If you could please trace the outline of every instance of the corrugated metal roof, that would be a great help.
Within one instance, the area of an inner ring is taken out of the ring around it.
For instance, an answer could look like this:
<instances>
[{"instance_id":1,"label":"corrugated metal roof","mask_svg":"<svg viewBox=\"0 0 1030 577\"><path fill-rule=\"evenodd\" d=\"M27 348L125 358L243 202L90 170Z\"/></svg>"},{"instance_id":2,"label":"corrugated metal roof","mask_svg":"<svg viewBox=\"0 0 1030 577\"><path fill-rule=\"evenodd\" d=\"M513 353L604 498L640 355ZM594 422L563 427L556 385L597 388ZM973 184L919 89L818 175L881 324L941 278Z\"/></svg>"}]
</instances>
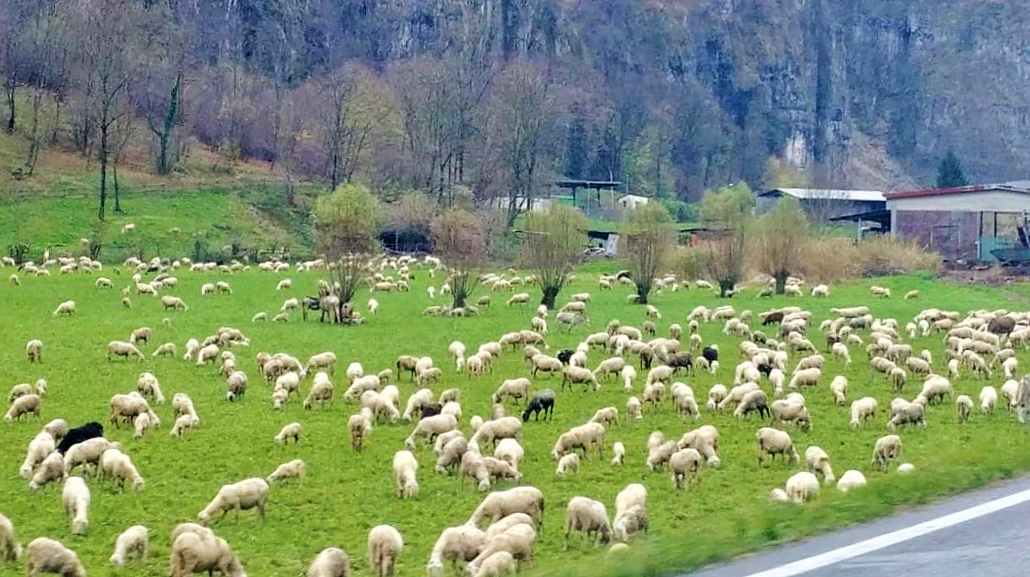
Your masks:
<instances>
[{"instance_id":1,"label":"corrugated metal roof","mask_svg":"<svg viewBox=\"0 0 1030 577\"><path fill-rule=\"evenodd\" d=\"M784 194L803 200L831 200L873 202L886 202L883 191L861 190L826 189L786 188L776 188L758 194L761 196L773 196Z\"/></svg>"},{"instance_id":2,"label":"corrugated metal roof","mask_svg":"<svg viewBox=\"0 0 1030 577\"><path fill-rule=\"evenodd\" d=\"M951 195L991 191L1014 192L1012 193L1030 194L1030 181L1013 181L1006 183L966 185L968 186L946 188L902 191L885 194L886 198L890 200L897 199Z\"/></svg>"}]
</instances>

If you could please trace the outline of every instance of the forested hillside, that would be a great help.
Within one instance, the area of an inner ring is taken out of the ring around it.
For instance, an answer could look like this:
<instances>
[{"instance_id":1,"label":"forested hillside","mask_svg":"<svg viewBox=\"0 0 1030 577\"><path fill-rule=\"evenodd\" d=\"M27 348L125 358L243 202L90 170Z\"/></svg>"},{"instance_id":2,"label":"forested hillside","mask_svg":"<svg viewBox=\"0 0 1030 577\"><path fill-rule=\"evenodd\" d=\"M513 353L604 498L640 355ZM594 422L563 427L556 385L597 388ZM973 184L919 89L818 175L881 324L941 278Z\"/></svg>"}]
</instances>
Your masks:
<instances>
[{"instance_id":1,"label":"forested hillside","mask_svg":"<svg viewBox=\"0 0 1030 577\"><path fill-rule=\"evenodd\" d=\"M895 188L931 183L933 168L948 149L955 149L973 180L1019 179L1030 173L1030 55L1023 46L1030 2L775 0L7 0L0 5L0 70L4 83L3 127L28 143L17 159L5 158L14 179L31 182L42 149L87 152L98 168L136 160L157 175L182 171L198 145L216 151L229 162L261 160L286 187L306 178L332 184L359 178L387 195L416 188L439 197L530 198L555 176L621 180L631 192L695 199L706 189L741 180L759 186L773 175L824 186Z\"/></svg>"}]
</instances>

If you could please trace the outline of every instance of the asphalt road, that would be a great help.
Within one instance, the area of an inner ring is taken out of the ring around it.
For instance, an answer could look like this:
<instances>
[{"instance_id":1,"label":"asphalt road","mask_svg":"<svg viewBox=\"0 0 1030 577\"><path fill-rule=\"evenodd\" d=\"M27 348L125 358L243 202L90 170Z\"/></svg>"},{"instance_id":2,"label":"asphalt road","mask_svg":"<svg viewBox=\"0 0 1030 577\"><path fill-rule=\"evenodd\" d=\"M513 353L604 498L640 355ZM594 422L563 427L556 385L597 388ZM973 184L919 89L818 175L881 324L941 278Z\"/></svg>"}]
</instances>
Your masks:
<instances>
[{"instance_id":1,"label":"asphalt road","mask_svg":"<svg viewBox=\"0 0 1030 577\"><path fill-rule=\"evenodd\" d=\"M1013 577L1030 575L1030 556L1026 553L1030 544L1030 476L976 491L870 523L700 570L687 575L694 577L879 577L900 573L921 577Z\"/></svg>"}]
</instances>

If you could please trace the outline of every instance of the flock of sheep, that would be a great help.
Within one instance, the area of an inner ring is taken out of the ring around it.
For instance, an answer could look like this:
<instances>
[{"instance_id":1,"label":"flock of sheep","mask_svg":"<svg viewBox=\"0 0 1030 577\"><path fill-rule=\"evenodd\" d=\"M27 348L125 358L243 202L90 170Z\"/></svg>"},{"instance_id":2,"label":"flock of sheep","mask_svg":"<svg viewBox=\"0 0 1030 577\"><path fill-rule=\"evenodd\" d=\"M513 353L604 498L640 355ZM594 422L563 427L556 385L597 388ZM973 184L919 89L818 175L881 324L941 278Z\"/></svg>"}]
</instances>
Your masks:
<instances>
[{"instance_id":1,"label":"flock of sheep","mask_svg":"<svg viewBox=\"0 0 1030 577\"><path fill-rule=\"evenodd\" d=\"M340 398L353 413L347 421L352 451L361 452L377 425L411 426L411 433L393 456L392 466L398 499L417 498L424 453L432 449L434 473L453 474L487 494L465 523L442 530L425 567L430 577L443 575L447 563L461 563L470 576L503 575L530 561L544 523L545 495L537 488L522 484L523 438L527 421L552 418L566 386L589 393L614 380L626 393L625 418L642 422L645 411L673 410L687 419L724 411L743 421L762 420L753 428L759 467L780 457L790 465L801 461L790 431L815 427L805 395L829 395L853 428L874 426L881 409L873 396L849 401L849 381L833 371L852 364L852 351L863 351L872 374L897 393L881 424L889 431L871 447L870 469L885 469L902 455L901 430L927 426L927 410L951 397L958 422L966 422L976 407L969 395L956 395L951 381L967 372L988 379L1000 370L1006 379L999 392L986 384L979 393L979 409L987 414L1002 398L1022 423L1030 407L1030 376L1018 380L1016 351L1030 344L1030 314L996 310L964 313L927 308L910 320L875 318L867 306L832 309L832 317L816 324L813 314L798 306L738 313L731 305L665 314L683 320L667 325L668 338L657 334L663 314L654 304L640 308L645 317L638 328L612 319L601 332L577 334L579 345L550 352L548 320L553 315L559 333L589 326L590 293L577 293L557 312L540 305L529 315L531 294L522 291L504 300L507 307L527 307L527 329L513 330L472 348L457 340L446 349L451 362L440 368L430 356L400 355L392 367L367 374L359 361L337 374L337 354L328 351L311 356L306 363L287 353L256 353L257 372L248 377L234 349L252 344L240 329L223 326L205 339L187 341L182 361L219 367L227 403L246 399L251 377L270 384L270 409L280 410L295 398L307 409L336 401L337 383L347 382ZM73 534L87 534L91 490L86 481L95 477L145 492L146 482L122 444L104 438L104 424L92 421L75 427L55 418L30 440L19 474L34 493L51 484L62 486L62 499ZM216 517L254 508L263 519L270 485L307 474L304 460L296 459L279 465L267 478L247 478L221 487L195 521L170 528L172 577L214 570L235 577L247 574L229 544L206 526ZM617 495L611 519L604 502L575 495L566 506L563 529L566 549L571 533L581 533L619 552L648 531L647 488L632 482ZM660 430L652 432L643 450L647 471L667 470L673 490L688 488L709 468L720 468L720 430L707 423L668 440ZM628 448L609 433L620 422L620 407L606 406L556 437L551 452L557 478L577 474L583 460L603 459L610 449L610 467L624 466ZM156 297L164 310L188 312L184 299L161 292L177 288L176 270L229 273L243 271L247 266L129 260L123 265L134 273L121 298L129 309L132 296ZM863 472L852 468L836 479L828 452L812 444L804 449L805 468L768 493L772 500L800 503L817 498L822 484L848 493L867 484ZM156 375L143 371L134 390L110 397L107 427L129 424L139 440L162 424L152 407L167 402ZM439 294L449 293L448 270L436 258L377 258L367 281L372 292L408 290L415 270L443 281ZM486 414L465 416L461 383L492 373L498 358L513 353L525 358L524 374L501 380ZM86 575L75 553L58 541L39 536L24 549L28 574ZM397 528L380 524L368 533L367 563L378 576L390 575L405 543ZM40 419L50 385L43 379L11 389L5 422ZM151 530L136 524L118 536L110 562L118 566L147 556ZM349 576L351 558L340 548L326 548L309 563L308 577ZM107 359L146 359L139 346L150 343L157 331L141 326L126 339L107 343ZM171 436L182 436L201 424L197 408L186 393L173 393ZM38 276L56 266L63 275L103 269L88 259L64 259L22 269ZM23 552L10 519L0 514L0 560L15 561ZM732 385L712 385L702 405L687 381L700 371L730 379L730 370L719 363L732 365ZM480 277L491 293L516 290L535 281L511 272ZM721 351L701 336L713 326L740 339L738 351ZM936 360L929 350L916 351L904 340L941 334L945 347ZM460 311L434 304L424 314L466 316L492 305L489 295ZM300 442L304 426L292 421L272 440L281 444ZM28 363L44 362L45 343L33 338L25 347ZM597 290L607 291L629 281L626 274L600 277ZM201 295L233 293L228 281L203 284ZM655 280L659 291L674 292L687 284L671 276ZM274 320L286 320L302 303L288 297ZM151 355L179 357L175 343L158 344ZM80 315L74 301L62 302L52 316ZM324 271L325 261L295 263L297 272ZM265 262L258 270L282 273L292 268L286 262ZM415 387L401 409L401 386L406 376ZM799 279L790 279L787 294L803 296ZM114 289L112 280L100 276L94 284L97 290ZM827 297L830 289L822 284L809 291L812 298ZM558 390L536 387L544 379L560 379ZM889 288L871 287L874 297L891 298ZM371 297L365 310L374 317L380 304ZM333 295L333 285L319 280L320 293ZM906 386L914 380L918 393L905 400ZM275 290L290 290L292 281L281 279ZM431 387L445 382L457 384L436 393ZM902 474L914 470L908 463L896 467ZM503 482L518 486L494 491ZM252 322L268 319L260 312Z\"/></svg>"}]
</instances>

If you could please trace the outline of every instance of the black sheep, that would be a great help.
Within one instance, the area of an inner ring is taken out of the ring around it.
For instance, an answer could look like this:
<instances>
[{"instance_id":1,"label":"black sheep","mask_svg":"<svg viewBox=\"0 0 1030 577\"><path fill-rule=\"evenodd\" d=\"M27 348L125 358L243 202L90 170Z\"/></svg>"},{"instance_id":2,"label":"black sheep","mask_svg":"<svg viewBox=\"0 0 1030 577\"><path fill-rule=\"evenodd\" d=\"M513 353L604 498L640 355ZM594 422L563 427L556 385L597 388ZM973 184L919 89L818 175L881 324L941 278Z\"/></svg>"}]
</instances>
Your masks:
<instances>
[{"instance_id":1,"label":"black sheep","mask_svg":"<svg viewBox=\"0 0 1030 577\"><path fill-rule=\"evenodd\" d=\"M59 453L63 454L74 445L93 438L102 437L104 433L103 426L97 422L90 422L82 426L70 429L57 447Z\"/></svg>"},{"instance_id":2,"label":"black sheep","mask_svg":"<svg viewBox=\"0 0 1030 577\"><path fill-rule=\"evenodd\" d=\"M764 316L762 324L763 326L767 326L773 324L782 322L784 316L783 312L776 311L768 314Z\"/></svg>"},{"instance_id":3,"label":"black sheep","mask_svg":"<svg viewBox=\"0 0 1030 577\"><path fill-rule=\"evenodd\" d=\"M673 368L674 373L680 369L684 369L690 375L693 371L692 355L688 352L680 352L672 355L670 357L666 363L669 367Z\"/></svg>"},{"instance_id":4,"label":"black sheep","mask_svg":"<svg viewBox=\"0 0 1030 577\"><path fill-rule=\"evenodd\" d=\"M556 356L563 365L568 365L570 359L574 352L572 349L565 348L558 351Z\"/></svg>"},{"instance_id":5,"label":"black sheep","mask_svg":"<svg viewBox=\"0 0 1030 577\"><path fill-rule=\"evenodd\" d=\"M768 378L773 368L770 364L764 363L760 363L757 367L758 371L763 374Z\"/></svg>"},{"instance_id":6,"label":"black sheep","mask_svg":"<svg viewBox=\"0 0 1030 577\"><path fill-rule=\"evenodd\" d=\"M710 363L718 361L719 357L718 349L710 346L705 346L702 351L702 356Z\"/></svg>"},{"instance_id":7,"label":"black sheep","mask_svg":"<svg viewBox=\"0 0 1030 577\"><path fill-rule=\"evenodd\" d=\"M439 403L432 403L423 407L422 406L420 420L428 417L435 416L440 414L442 410L442 405Z\"/></svg>"},{"instance_id":8,"label":"black sheep","mask_svg":"<svg viewBox=\"0 0 1030 577\"><path fill-rule=\"evenodd\" d=\"M539 412L543 411L548 419L553 418L553 409L555 402L555 393L550 389L545 389L536 393L527 404L526 408L522 415L522 419L524 422L528 421L531 411L534 416L534 420L538 420Z\"/></svg>"}]
</instances>

